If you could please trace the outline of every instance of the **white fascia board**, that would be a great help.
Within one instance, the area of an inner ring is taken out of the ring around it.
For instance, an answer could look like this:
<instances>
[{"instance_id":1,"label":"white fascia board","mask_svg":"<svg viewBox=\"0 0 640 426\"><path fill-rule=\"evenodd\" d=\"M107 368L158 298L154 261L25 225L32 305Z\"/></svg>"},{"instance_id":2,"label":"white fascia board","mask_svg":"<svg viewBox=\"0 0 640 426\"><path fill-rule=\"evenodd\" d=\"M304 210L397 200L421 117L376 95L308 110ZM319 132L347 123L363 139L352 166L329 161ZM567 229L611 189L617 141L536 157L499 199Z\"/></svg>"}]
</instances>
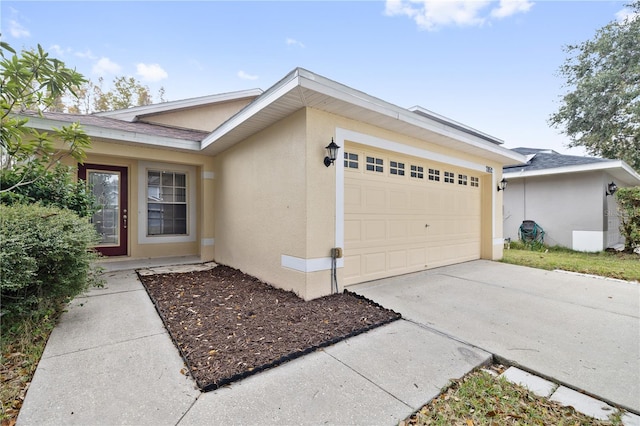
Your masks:
<instances>
[{"instance_id":1,"label":"white fascia board","mask_svg":"<svg viewBox=\"0 0 640 426\"><path fill-rule=\"evenodd\" d=\"M165 102L118 110L95 113L96 116L109 117L131 122L135 121L137 117L169 111L195 107L210 104L231 101L251 97L257 97L264 92L260 89L251 89L247 90L211 95L174 101Z\"/></svg>"},{"instance_id":2,"label":"white fascia board","mask_svg":"<svg viewBox=\"0 0 640 426\"><path fill-rule=\"evenodd\" d=\"M640 175L622 160L611 160L611 161L571 166L526 171L524 170L508 172L504 172L503 175L506 179L514 179L530 177L543 176L582 172L599 171L616 170L614 169L623 170L627 176L630 178L626 181L630 183L635 181L635 185L640 185Z\"/></svg>"},{"instance_id":3,"label":"white fascia board","mask_svg":"<svg viewBox=\"0 0 640 426\"><path fill-rule=\"evenodd\" d=\"M200 151L200 142L193 141L189 141L181 139L149 135L143 133L122 131L123 130L106 129L101 127L81 124L81 128L88 136L125 142L136 143L156 147L184 150L198 152ZM71 124L70 122L34 117L29 117L29 127L50 131L56 128Z\"/></svg>"},{"instance_id":4,"label":"white fascia board","mask_svg":"<svg viewBox=\"0 0 640 426\"><path fill-rule=\"evenodd\" d=\"M297 70L290 74L270 89L265 92L257 99L221 125L206 137L201 144L201 150L205 149L219 138L238 126L251 117L291 90L298 86L298 75Z\"/></svg>"},{"instance_id":5,"label":"white fascia board","mask_svg":"<svg viewBox=\"0 0 640 426\"><path fill-rule=\"evenodd\" d=\"M478 135L484 139L490 142L500 145L504 144L504 141L459 122L429 110L420 106L417 105L408 109L408 110L412 112L417 113L422 116L426 116L426 118L431 118L437 121L451 124L453 126L459 128L459 130L466 131Z\"/></svg>"}]
</instances>

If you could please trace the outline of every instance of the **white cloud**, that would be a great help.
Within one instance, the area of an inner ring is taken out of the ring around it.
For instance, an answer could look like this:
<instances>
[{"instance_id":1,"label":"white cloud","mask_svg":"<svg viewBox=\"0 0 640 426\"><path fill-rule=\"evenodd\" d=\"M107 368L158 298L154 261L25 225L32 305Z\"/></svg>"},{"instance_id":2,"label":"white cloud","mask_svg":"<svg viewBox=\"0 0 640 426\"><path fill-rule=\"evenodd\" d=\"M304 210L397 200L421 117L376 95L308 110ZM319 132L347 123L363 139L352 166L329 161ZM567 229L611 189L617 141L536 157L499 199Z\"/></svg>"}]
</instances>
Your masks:
<instances>
[{"instance_id":1,"label":"white cloud","mask_svg":"<svg viewBox=\"0 0 640 426\"><path fill-rule=\"evenodd\" d=\"M635 20L640 18L640 14L634 12L630 9L625 8L616 13L616 20L621 23L634 21Z\"/></svg>"},{"instance_id":2,"label":"white cloud","mask_svg":"<svg viewBox=\"0 0 640 426\"><path fill-rule=\"evenodd\" d=\"M286 40L286 44L288 45L292 45L302 47L300 48L305 48L305 45L301 42L292 38L287 38Z\"/></svg>"},{"instance_id":3,"label":"white cloud","mask_svg":"<svg viewBox=\"0 0 640 426\"><path fill-rule=\"evenodd\" d=\"M108 74L115 75L121 72L121 66L114 62L113 62L108 58L102 56L94 65L92 69L92 73L102 76Z\"/></svg>"},{"instance_id":4,"label":"white cloud","mask_svg":"<svg viewBox=\"0 0 640 426\"><path fill-rule=\"evenodd\" d=\"M496 0L386 0L385 14L389 16L406 16L415 21L419 28L431 31L437 30L446 26L482 26L492 18L503 18L514 14L528 11L534 3L527 0L500 0L498 6L487 13L486 9Z\"/></svg>"},{"instance_id":5,"label":"white cloud","mask_svg":"<svg viewBox=\"0 0 640 426\"><path fill-rule=\"evenodd\" d=\"M168 78L167 72L158 64L148 64L140 63L136 65L137 69L137 74L141 76L144 81L156 82Z\"/></svg>"},{"instance_id":6,"label":"white cloud","mask_svg":"<svg viewBox=\"0 0 640 426\"><path fill-rule=\"evenodd\" d=\"M30 37L30 31L25 28L18 22L14 20L10 20L9 23L9 32L13 38L19 38Z\"/></svg>"},{"instance_id":7,"label":"white cloud","mask_svg":"<svg viewBox=\"0 0 640 426\"><path fill-rule=\"evenodd\" d=\"M56 54L57 55L62 56L64 55L64 51L59 45L55 44L55 45L50 46L49 50Z\"/></svg>"},{"instance_id":8,"label":"white cloud","mask_svg":"<svg viewBox=\"0 0 640 426\"><path fill-rule=\"evenodd\" d=\"M78 51L74 53L76 57L91 59L97 59L97 58L92 52L92 51L87 49L86 51L82 52Z\"/></svg>"},{"instance_id":9,"label":"white cloud","mask_svg":"<svg viewBox=\"0 0 640 426\"><path fill-rule=\"evenodd\" d=\"M238 77L245 80L257 80L259 77L256 75L251 75L242 70L239 70L237 74Z\"/></svg>"},{"instance_id":10,"label":"white cloud","mask_svg":"<svg viewBox=\"0 0 640 426\"><path fill-rule=\"evenodd\" d=\"M534 3L527 0L500 0L499 7L495 8L491 11L491 16L497 18L504 18L515 14L520 13L528 12Z\"/></svg>"}]
</instances>

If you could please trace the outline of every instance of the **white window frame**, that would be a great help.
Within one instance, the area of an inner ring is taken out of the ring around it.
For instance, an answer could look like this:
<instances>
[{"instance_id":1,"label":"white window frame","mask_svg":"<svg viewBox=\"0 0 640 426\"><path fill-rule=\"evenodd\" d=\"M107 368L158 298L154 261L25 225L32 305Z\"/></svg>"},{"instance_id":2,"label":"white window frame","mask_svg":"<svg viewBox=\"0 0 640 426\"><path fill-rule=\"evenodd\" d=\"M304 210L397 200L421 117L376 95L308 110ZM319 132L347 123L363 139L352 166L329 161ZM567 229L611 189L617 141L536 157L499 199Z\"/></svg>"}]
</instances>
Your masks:
<instances>
[{"instance_id":1,"label":"white window frame","mask_svg":"<svg viewBox=\"0 0 640 426\"><path fill-rule=\"evenodd\" d=\"M138 244L155 244L196 242L197 227L196 214L197 210L196 199L196 168L192 166L167 163L149 162L138 162ZM147 204L148 200L147 193L148 184L147 180L149 171L163 171L183 173L186 175L187 217L187 235L147 235Z\"/></svg>"}]
</instances>

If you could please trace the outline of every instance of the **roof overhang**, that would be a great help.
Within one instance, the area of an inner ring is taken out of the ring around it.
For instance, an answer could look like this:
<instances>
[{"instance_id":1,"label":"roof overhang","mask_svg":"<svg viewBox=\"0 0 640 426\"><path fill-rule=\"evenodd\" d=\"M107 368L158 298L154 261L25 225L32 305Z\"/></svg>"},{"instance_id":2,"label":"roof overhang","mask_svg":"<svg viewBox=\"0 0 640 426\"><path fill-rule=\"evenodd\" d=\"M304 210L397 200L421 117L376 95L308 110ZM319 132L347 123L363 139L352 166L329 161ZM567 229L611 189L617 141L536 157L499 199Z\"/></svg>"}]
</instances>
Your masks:
<instances>
[{"instance_id":1,"label":"roof overhang","mask_svg":"<svg viewBox=\"0 0 640 426\"><path fill-rule=\"evenodd\" d=\"M432 117L399 107L303 69L297 68L216 129L202 141L202 150L211 156L223 151L280 120L305 107L312 108L367 123L391 131L503 164L524 163L525 156L500 146L501 141L476 131L471 132L468 127L446 120L443 116Z\"/></svg>"},{"instance_id":2,"label":"roof overhang","mask_svg":"<svg viewBox=\"0 0 640 426\"><path fill-rule=\"evenodd\" d=\"M137 144L155 148L161 148L192 152L200 152L200 142L162 136L152 135L140 132L136 132L114 129L110 129L94 125L82 124L81 126L83 130L88 136L108 140L112 142L130 144ZM37 129L47 131L52 131L56 128L69 125L69 121L65 121L39 117L35 117L29 116L28 126Z\"/></svg>"},{"instance_id":3,"label":"roof overhang","mask_svg":"<svg viewBox=\"0 0 640 426\"><path fill-rule=\"evenodd\" d=\"M638 173L622 160L611 160L596 163L544 169L532 170L528 171L524 169L513 168L512 171L504 172L503 175L506 179L518 179L530 177L556 175L573 173L601 171L606 172L619 181L631 186L635 186L640 185L640 174Z\"/></svg>"}]
</instances>

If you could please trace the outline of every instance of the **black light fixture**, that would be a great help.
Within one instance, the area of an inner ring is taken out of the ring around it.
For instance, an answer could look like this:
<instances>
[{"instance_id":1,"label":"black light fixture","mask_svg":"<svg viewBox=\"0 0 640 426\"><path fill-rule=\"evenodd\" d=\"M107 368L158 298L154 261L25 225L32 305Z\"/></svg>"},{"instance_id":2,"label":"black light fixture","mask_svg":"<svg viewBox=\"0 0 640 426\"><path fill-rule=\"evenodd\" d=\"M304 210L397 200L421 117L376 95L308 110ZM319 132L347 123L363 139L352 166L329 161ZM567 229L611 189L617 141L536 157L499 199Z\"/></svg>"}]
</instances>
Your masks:
<instances>
[{"instance_id":1,"label":"black light fixture","mask_svg":"<svg viewBox=\"0 0 640 426\"><path fill-rule=\"evenodd\" d=\"M605 192L605 196L614 195L618 188L616 184L613 181L607 185L607 189Z\"/></svg>"},{"instance_id":2,"label":"black light fixture","mask_svg":"<svg viewBox=\"0 0 640 426\"><path fill-rule=\"evenodd\" d=\"M331 142L329 145L325 147L327 150L328 154L329 155L324 158L324 165L327 167L334 163L337 158L338 149L341 148L334 141L332 137Z\"/></svg>"},{"instance_id":3,"label":"black light fixture","mask_svg":"<svg viewBox=\"0 0 640 426\"><path fill-rule=\"evenodd\" d=\"M506 189L508 182L504 177L499 183L497 187L497 191L503 191Z\"/></svg>"}]
</instances>

